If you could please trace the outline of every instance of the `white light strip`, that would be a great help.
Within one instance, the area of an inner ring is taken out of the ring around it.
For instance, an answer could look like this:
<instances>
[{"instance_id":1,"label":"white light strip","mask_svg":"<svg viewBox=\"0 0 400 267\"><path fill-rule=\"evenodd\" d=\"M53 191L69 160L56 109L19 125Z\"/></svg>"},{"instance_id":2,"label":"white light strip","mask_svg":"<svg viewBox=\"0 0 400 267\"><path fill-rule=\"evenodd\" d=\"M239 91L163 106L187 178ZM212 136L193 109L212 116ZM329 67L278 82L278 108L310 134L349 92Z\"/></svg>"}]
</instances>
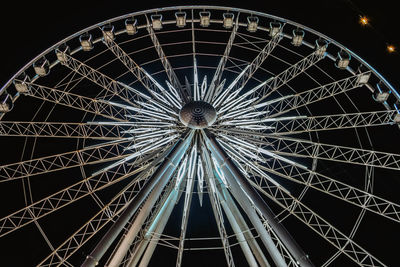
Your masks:
<instances>
[{"instance_id":1,"label":"white light strip","mask_svg":"<svg viewBox=\"0 0 400 267\"><path fill-rule=\"evenodd\" d=\"M203 81L201 87L201 100L205 100L204 99L206 93L207 87L207 76L204 76Z\"/></svg>"},{"instance_id":2,"label":"white light strip","mask_svg":"<svg viewBox=\"0 0 400 267\"><path fill-rule=\"evenodd\" d=\"M175 97L178 102L182 102L182 101L176 89L167 81L166 82L166 83L172 93Z\"/></svg>"},{"instance_id":3,"label":"white light strip","mask_svg":"<svg viewBox=\"0 0 400 267\"><path fill-rule=\"evenodd\" d=\"M224 174L220 168L220 167L216 159L212 156L211 157L215 167L215 170L218 176L226 187L228 187L228 185Z\"/></svg>"},{"instance_id":4,"label":"white light strip","mask_svg":"<svg viewBox=\"0 0 400 267\"><path fill-rule=\"evenodd\" d=\"M223 95L227 95L227 93L229 93L239 81L242 77L247 71L250 66L251 65L247 65L243 70L235 79L227 88L221 96L217 98L217 99L214 103L214 107L220 106L219 105L221 101L222 101L224 97L220 97ZM240 92L242 88L242 87L237 89Z\"/></svg>"},{"instance_id":5,"label":"white light strip","mask_svg":"<svg viewBox=\"0 0 400 267\"><path fill-rule=\"evenodd\" d=\"M200 193L203 193L204 175L204 172L202 160L201 159L199 155L198 159L197 170L198 186Z\"/></svg>"},{"instance_id":6,"label":"white light strip","mask_svg":"<svg viewBox=\"0 0 400 267\"><path fill-rule=\"evenodd\" d=\"M179 190L179 186L185 174L187 169L187 165L188 155L186 155L178 170L177 177L175 185L175 189L178 190Z\"/></svg>"},{"instance_id":7,"label":"white light strip","mask_svg":"<svg viewBox=\"0 0 400 267\"><path fill-rule=\"evenodd\" d=\"M197 61L195 56L193 56L193 64L194 80L194 84L193 88L194 94L194 99L195 101L199 101L200 99L200 93L198 79L197 65Z\"/></svg>"}]
</instances>

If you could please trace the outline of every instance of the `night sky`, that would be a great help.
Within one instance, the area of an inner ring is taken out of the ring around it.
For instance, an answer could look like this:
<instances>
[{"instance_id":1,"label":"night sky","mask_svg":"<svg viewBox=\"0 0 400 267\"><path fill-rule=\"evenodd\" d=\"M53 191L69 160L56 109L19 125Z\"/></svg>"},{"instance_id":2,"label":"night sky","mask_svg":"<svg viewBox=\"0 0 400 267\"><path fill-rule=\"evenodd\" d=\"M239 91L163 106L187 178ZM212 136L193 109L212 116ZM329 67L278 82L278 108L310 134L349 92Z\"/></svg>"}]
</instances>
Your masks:
<instances>
[{"instance_id":1,"label":"night sky","mask_svg":"<svg viewBox=\"0 0 400 267\"><path fill-rule=\"evenodd\" d=\"M6 83L18 70L39 53L60 40L82 29L104 20L128 13L158 7L197 4L205 4L236 7L268 13L297 22L316 30L339 42L360 56L380 73L396 88L400 88L399 65L400 61L399 52L387 53L386 46L392 43L400 52L400 42L398 16L398 9L394 6L397 1L347 1L343 0L329 1L283 1L256 1L252 0L240 1L198 1L194 2L184 1L162 1L146 0L144 1L84 1L54 2L50 5L40 2L21 3L16 1L7 4L0 17L2 48L0 52L2 63L0 75L0 84ZM400 195L396 198L400 181L400 175L398 181L390 181L391 200L400 203ZM388 240L392 242L400 237L399 225L391 228L383 233L392 236ZM163 266L164 258L168 260L168 251L160 251L156 260L152 262L152 266ZM363 27L358 23L359 15L365 15L370 18L371 26ZM381 245L382 247L391 248L391 252L385 251L385 255L398 253L398 243ZM400 153L398 139L388 139L389 145ZM377 245L386 239L383 237L371 240ZM202 209L198 209L199 216L211 216ZM389 264L394 267L397 257L393 256ZM199 255L198 259L199 265L204 260L203 255ZM1 198L2 202L7 199L7 194L0 190L4 194ZM237 266L244 266L244 261L238 260ZM215 266L223 266L224 261L215 263ZM191 227L194 232L198 226L194 223ZM23 255L25 251L21 251L14 256ZM205 202L205 208L210 208L209 203ZM9 261L6 266L14 266ZM29 259L34 258L30 253Z\"/></svg>"}]
</instances>

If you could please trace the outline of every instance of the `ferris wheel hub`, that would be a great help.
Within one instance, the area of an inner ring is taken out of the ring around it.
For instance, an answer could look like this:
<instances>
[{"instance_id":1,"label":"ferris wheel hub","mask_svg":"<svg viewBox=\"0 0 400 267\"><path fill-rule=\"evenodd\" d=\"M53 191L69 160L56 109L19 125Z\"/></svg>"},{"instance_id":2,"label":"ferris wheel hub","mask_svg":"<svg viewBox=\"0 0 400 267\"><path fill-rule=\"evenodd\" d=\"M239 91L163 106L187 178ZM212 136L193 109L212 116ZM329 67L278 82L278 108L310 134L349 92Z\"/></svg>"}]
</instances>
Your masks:
<instances>
[{"instance_id":1,"label":"ferris wheel hub","mask_svg":"<svg viewBox=\"0 0 400 267\"><path fill-rule=\"evenodd\" d=\"M193 129L202 129L212 125L216 120L217 114L215 108L210 104L204 101L190 101L183 106L179 113L179 117L181 122L186 126Z\"/></svg>"}]
</instances>

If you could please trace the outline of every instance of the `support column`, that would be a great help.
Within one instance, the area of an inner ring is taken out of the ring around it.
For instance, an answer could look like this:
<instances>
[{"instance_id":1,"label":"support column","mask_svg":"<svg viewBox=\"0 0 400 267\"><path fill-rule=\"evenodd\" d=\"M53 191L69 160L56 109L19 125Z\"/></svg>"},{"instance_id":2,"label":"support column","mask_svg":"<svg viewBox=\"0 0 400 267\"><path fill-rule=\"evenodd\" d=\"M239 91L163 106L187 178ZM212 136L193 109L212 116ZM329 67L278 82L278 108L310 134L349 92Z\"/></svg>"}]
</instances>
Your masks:
<instances>
[{"instance_id":1,"label":"support column","mask_svg":"<svg viewBox=\"0 0 400 267\"><path fill-rule=\"evenodd\" d=\"M307 256L283 226L275 219L275 215L273 213L264 201L241 173L236 166L230 159L212 134L208 130L204 130L205 139L207 145L211 151L216 157L217 161L226 172L229 185L231 186L231 191L241 205L243 209L247 211L250 219L257 230L259 232L263 242L266 246L274 260L275 264L281 266L285 266L285 263L281 261L282 257L276 257L275 253L279 253L272 241L272 247L269 241L272 238L267 234L268 237L265 239L259 230L257 225L260 221L257 214L253 215L253 211L256 213L252 206L253 206L249 199L253 202L254 206L259 210L268 221L270 225L276 234L293 256L300 266L312 267L313 265Z\"/></svg>"},{"instance_id":2,"label":"support column","mask_svg":"<svg viewBox=\"0 0 400 267\"><path fill-rule=\"evenodd\" d=\"M178 141L174 147L152 176L136 196L117 220L106 233L91 253L82 264L81 267L92 267L96 266L103 255L107 251L129 220L134 214L142 203L157 184L162 184L162 189L166 185L168 181L189 145L193 136L193 131L187 131L182 139Z\"/></svg>"}]
</instances>

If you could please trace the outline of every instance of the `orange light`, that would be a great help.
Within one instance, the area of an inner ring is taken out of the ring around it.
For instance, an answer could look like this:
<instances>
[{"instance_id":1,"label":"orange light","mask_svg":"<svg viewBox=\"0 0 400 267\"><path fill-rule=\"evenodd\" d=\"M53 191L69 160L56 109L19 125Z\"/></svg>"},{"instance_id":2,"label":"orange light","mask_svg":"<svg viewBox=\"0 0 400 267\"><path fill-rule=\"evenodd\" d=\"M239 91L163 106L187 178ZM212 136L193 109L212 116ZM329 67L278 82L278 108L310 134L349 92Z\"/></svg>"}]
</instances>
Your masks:
<instances>
[{"instance_id":1,"label":"orange light","mask_svg":"<svg viewBox=\"0 0 400 267\"><path fill-rule=\"evenodd\" d=\"M396 50L395 46L391 45L387 45L387 51L390 53L392 53L396 51Z\"/></svg>"},{"instance_id":2,"label":"orange light","mask_svg":"<svg viewBox=\"0 0 400 267\"><path fill-rule=\"evenodd\" d=\"M359 23L364 26L365 26L369 24L369 18L365 16L360 16Z\"/></svg>"}]
</instances>

